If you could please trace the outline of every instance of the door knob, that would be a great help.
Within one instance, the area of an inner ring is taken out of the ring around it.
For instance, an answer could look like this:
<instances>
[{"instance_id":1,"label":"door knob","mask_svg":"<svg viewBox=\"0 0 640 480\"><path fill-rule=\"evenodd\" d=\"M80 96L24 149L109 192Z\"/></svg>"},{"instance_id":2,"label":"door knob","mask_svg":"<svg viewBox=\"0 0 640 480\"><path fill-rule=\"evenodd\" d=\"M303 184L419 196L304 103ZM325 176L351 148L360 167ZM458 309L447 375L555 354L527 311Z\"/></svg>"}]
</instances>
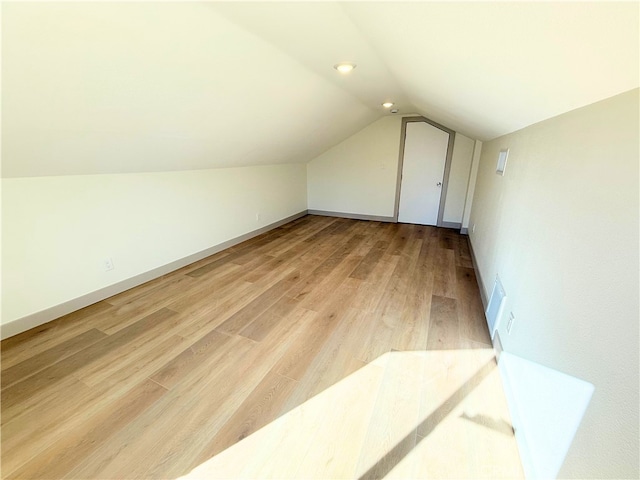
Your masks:
<instances>
[{"instance_id":1,"label":"door knob","mask_svg":"<svg viewBox=\"0 0 640 480\"><path fill-rule=\"evenodd\" d=\"M439 182L438 181L437 186L441 186L442 184L443 183Z\"/></svg>"}]
</instances>

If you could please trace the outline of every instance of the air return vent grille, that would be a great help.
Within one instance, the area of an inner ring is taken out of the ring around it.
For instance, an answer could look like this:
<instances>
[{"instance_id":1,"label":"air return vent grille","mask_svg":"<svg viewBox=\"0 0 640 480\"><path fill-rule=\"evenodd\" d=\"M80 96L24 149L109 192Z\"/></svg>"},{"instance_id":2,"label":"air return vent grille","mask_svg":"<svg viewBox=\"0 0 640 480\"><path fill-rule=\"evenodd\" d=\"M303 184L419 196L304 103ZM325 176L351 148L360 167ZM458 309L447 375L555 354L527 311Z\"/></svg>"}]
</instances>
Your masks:
<instances>
[{"instance_id":1,"label":"air return vent grille","mask_svg":"<svg viewBox=\"0 0 640 480\"><path fill-rule=\"evenodd\" d=\"M498 276L496 275L494 286L487 307L485 314L487 319L490 334L493 339L498 326L499 320L501 317L505 302L506 294Z\"/></svg>"}]
</instances>

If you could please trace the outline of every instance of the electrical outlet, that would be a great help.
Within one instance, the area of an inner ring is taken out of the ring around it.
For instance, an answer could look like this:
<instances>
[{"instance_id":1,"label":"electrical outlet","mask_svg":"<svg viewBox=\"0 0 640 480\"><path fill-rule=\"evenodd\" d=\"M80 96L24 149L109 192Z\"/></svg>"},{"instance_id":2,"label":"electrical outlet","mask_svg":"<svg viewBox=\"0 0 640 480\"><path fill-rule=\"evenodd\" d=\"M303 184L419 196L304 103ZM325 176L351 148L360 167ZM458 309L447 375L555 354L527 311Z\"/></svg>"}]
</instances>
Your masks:
<instances>
[{"instance_id":1,"label":"electrical outlet","mask_svg":"<svg viewBox=\"0 0 640 480\"><path fill-rule=\"evenodd\" d=\"M104 269L105 271L109 271L114 269L114 265L112 260L109 256L109 258L106 258L103 263Z\"/></svg>"},{"instance_id":2,"label":"electrical outlet","mask_svg":"<svg viewBox=\"0 0 640 480\"><path fill-rule=\"evenodd\" d=\"M507 326L507 334L510 334L512 329L515 318L513 312L510 312L510 314Z\"/></svg>"},{"instance_id":3,"label":"electrical outlet","mask_svg":"<svg viewBox=\"0 0 640 480\"><path fill-rule=\"evenodd\" d=\"M258 220L259 222L261 214L259 213L260 212L256 213L255 217L257 222Z\"/></svg>"}]
</instances>

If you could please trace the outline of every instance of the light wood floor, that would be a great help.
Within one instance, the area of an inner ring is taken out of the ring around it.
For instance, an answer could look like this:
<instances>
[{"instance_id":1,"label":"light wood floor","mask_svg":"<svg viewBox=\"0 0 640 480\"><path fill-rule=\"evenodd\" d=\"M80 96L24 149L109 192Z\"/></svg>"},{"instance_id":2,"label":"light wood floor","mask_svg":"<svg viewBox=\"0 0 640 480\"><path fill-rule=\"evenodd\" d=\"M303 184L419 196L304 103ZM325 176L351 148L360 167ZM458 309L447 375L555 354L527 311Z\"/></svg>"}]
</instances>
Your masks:
<instances>
[{"instance_id":1,"label":"light wood floor","mask_svg":"<svg viewBox=\"0 0 640 480\"><path fill-rule=\"evenodd\" d=\"M466 238L449 229L308 216L165 276L2 342L2 478L291 478L523 478L518 454L485 322Z\"/></svg>"}]
</instances>

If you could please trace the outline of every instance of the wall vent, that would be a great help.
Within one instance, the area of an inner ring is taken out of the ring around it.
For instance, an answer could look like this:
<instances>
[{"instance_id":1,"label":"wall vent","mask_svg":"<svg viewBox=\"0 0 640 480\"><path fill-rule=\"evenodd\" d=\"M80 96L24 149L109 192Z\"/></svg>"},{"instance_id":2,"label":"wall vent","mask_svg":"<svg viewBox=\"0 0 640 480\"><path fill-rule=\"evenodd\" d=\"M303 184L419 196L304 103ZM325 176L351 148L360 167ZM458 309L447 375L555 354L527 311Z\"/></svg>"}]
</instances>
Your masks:
<instances>
[{"instance_id":1,"label":"wall vent","mask_svg":"<svg viewBox=\"0 0 640 480\"><path fill-rule=\"evenodd\" d=\"M499 333L500 332L496 331L494 336L492 340L493 340L493 347L495 352L496 360L499 364L500 360L500 356L503 351L502 343L500 337Z\"/></svg>"},{"instance_id":2,"label":"wall vent","mask_svg":"<svg viewBox=\"0 0 640 480\"><path fill-rule=\"evenodd\" d=\"M506 149L502 149L499 153L496 169L496 173L499 175L504 176L504 174L509 153L509 149L507 147Z\"/></svg>"},{"instance_id":3,"label":"wall vent","mask_svg":"<svg viewBox=\"0 0 640 480\"><path fill-rule=\"evenodd\" d=\"M489 330L492 339L494 338L502 313L505 304L506 294L497 274L494 285L485 313L487 320Z\"/></svg>"}]
</instances>

